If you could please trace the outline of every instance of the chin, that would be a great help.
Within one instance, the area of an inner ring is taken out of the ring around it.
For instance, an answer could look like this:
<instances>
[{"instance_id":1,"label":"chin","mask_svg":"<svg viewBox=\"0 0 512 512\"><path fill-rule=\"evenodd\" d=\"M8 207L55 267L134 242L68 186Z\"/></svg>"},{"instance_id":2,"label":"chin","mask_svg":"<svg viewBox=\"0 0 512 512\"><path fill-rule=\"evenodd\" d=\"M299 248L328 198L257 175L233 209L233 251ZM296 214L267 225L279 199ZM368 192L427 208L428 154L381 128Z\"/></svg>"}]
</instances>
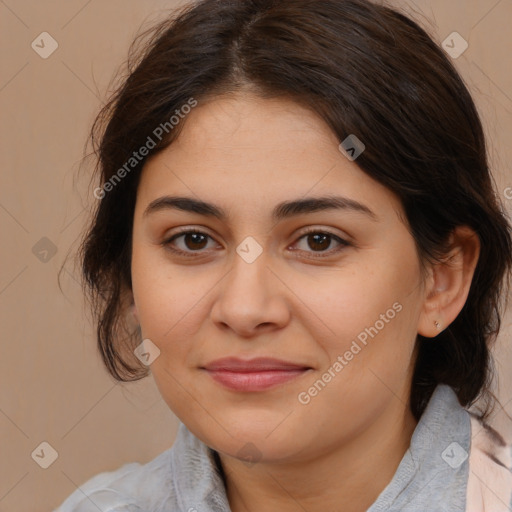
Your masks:
<instances>
[{"instance_id":1,"label":"chin","mask_svg":"<svg viewBox=\"0 0 512 512\"><path fill-rule=\"evenodd\" d=\"M191 423L186 423L190 431L210 447L223 454L242 460L250 460L256 462L269 462L289 459L302 450L304 445L300 442L301 438L299 433L292 423L296 418L283 421L283 414L264 414L260 411L249 412L246 410L235 414L228 415L220 413L218 417L222 426L213 421L210 417ZM291 422L287 425L287 421Z\"/></svg>"}]
</instances>

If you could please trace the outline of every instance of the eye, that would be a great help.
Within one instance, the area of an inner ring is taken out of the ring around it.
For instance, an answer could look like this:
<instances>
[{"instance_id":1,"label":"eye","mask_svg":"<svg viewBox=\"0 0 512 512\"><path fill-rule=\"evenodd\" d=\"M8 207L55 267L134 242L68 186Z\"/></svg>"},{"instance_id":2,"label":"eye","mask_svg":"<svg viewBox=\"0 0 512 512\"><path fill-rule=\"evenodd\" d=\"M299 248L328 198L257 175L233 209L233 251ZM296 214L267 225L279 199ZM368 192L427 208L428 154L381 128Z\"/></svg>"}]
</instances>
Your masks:
<instances>
[{"instance_id":1,"label":"eye","mask_svg":"<svg viewBox=\"0 0 512 512\"><path fill-rule=\"evenodd\" d=\"M314 229L311 229L304 233L298 240L296 244L304 239L304 244L305 248L298 249L305 252L322 253L326 253L326 255L312 256L315 257L323 257L330 256L346 247L351 245L349 242L330 232L320 230L318 228ZM332 241L334 241L338 244L337 248L328 250L331 245ZM308 251L307 248L313 249L313 251Z\"/></svg>"},{"instance_id":2,"label":"eye","mask_svg":"<svg viewBox=\"0 0 512 512\"><path fill-rule=\"evenodd\" d=\"M214 240L209 235L201 231L194 229L185 229L165 240L162 245L171 251L177 254L187 256L193 256L195 255L190 253L196 253L205 248L208 239ZM173 247L173 243L181 238L181 248Z\"/></svg>"},{"instance_id":3,"label":"eye","mask_svg":"<svg viewBox=\"0 0 512 512\"><path fill-rule=\"evenodd\" d=\"M303 247L298 250L304 252L317 253L313 258L324 257L330 256L353 244L332 233L315 228L307 231L296 241L294 245L300 244L304 240ZM208 245L208 239L213 240L211 236L197 229L183 229L183 230L167 239L161 244L175 254L191 257L197 256L211 248ZM333 241L339 245L335 249L329 249ZM325 256L319 254L318 253L325 253ZM308 248L314 250L308 252ZM176 243L179 239L180 243Z\"/></svg>"}]
</instances>

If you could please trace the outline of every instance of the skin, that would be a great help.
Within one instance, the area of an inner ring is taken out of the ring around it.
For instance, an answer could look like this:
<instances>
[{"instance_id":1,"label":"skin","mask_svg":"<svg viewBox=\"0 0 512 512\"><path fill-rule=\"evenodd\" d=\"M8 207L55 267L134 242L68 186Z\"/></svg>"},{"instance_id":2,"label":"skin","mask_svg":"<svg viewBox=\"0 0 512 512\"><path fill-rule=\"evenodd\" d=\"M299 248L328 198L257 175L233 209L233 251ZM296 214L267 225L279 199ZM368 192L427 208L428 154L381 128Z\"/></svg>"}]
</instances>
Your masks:
<instances>
[{"instance_id":1,"label":"skin","mask_svg":"<svg viewBox=\"0 0 512 512\"><path fill-rule=\"evenodd\" d=\"M186 118L179 137L169 147L146 162L140 181L134 215L132 269L134 311L143 332L161 351L150 367L164 400L191 432L218 452L227 478L227 495L233 512L271 510L292 511L367 510L392 478L410 442L416 423L408 406L416 334L434 338L439 332L433 321L446 328L464 306L479 253L478 239L470 229L462 226L453 235L454 248L444 263L429 267L424 281L413 239L404 222L405 216L398 197L365 174L339 151L337 138L316 114L286 99L265 99L240 93L199 103ZM225 355L246 358L268 356L311 366L311 371L267 391L245 393L224 388L200 367ZM329 195L342 195L369 207L377 220L354 210L331 210L302 214L275 222L270 216L275 205L283 201ZM366 327L372 326L397 302L402 307L307 405L297 399L321 377ZM214 203L229 214L226 220L170 208L143 215L150 202L166 195L179 195ZM256 240L263 252L250 264L235 249L249 236ZM351 243L345 247L332 236L320 245L303 233L309 226L317 233L330 233ZM164 245L179 227L195 228L209 236L196 239L184 235ZM256 463L248 464L239 451L252 442ZM191 257L174 255L168 245L188 252Z\"/></svg>"}]
</instances>

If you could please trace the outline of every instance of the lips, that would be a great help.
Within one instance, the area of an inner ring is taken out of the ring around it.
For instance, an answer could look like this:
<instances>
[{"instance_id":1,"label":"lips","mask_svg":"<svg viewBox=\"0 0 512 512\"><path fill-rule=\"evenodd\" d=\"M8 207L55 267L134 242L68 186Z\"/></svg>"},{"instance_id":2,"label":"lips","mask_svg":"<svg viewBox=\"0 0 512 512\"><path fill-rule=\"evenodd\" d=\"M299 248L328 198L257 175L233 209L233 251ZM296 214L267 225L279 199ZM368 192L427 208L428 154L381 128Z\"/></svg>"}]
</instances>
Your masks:
<instances>
[{"instance_id":1,"label":"lips","mask_svg":"<svg viewBox=\"0 0 512 512\"><path fill-rule=\"evenodd\" d=\"M203 367L214 380L225 387L237 391L253 392L265 390L287 382L307 372L311 367L304 365L272 358L257 358L249 360L244 360L232 357L228 357L211 362Z\"/></svg>"}]
</instances>

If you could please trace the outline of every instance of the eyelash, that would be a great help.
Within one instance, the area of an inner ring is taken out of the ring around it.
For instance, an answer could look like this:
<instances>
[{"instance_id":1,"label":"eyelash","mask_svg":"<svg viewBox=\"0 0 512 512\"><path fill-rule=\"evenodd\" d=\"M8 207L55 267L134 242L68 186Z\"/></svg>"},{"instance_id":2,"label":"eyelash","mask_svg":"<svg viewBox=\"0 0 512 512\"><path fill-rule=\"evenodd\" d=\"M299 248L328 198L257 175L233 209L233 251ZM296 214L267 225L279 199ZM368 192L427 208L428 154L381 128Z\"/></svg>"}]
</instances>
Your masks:
<instances>
[{"instance_id":1,"label":"eyelash","mask_svg":"<svg viewBox=\"0 0 512 512\"><path fill-rule=\"evenodd\" d=\"M308 258L315 259L326 257L330 257L339 252L345 248L354 245L349 242L330 232L312 228L302 233L297 242L308 235L313 234L319 234L326 235L337 241L340 245L337 249L325 251L302 251L305 252L313 252L313 254L318 254L318 256L308 256ZM186 228L181 231L173 235L169 238L163 241L161 245L172 252L178 255L192 258L197 257L195 253L201 254L204 250L196 251L185 251L172 247L171 242L180 237L185 235L194 233L204 235L212 239L214 239L211 236L204 232L193 228Z\"/></svg>"}]
</instances>

